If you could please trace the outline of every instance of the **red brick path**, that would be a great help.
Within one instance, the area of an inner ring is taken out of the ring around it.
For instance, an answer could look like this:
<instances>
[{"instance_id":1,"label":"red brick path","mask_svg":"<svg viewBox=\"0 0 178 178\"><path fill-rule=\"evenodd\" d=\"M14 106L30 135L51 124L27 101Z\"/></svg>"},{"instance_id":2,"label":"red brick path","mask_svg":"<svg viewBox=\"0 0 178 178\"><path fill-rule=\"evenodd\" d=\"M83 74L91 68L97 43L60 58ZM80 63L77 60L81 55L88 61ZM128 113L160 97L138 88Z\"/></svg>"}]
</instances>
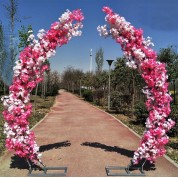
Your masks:
<instances>
[{"instance_id":1,"label":"red brick path","mask_svg":"<svg viewBox=\"0 0 178 178\"><path fill-rule=\"evenodd\" d=\"M67 176L77 177L82 176L88 177L89 176L106 176L105 166L109 165L116 166L126 166L129 162L133 155L133 151L138 147L140 139L127 128L111 116L102 111L101 111L77 97L69 93L60 90L60 94L57 96L55 105L52 108L50 113L46 116L44 120L33 129L37 138L37 142L41 147L41 152L43 153L42 160L48 166L68 166L68 171ZM22 160L16 157L11 153L7 152L0 160L1 161L0 168L0 176L26 176L28 172L26 163ZM146 176L178 176L178 168L163 157L157 160L156 164L151 166L149 165L146 166Z\"/></svg>"}]
</instances>

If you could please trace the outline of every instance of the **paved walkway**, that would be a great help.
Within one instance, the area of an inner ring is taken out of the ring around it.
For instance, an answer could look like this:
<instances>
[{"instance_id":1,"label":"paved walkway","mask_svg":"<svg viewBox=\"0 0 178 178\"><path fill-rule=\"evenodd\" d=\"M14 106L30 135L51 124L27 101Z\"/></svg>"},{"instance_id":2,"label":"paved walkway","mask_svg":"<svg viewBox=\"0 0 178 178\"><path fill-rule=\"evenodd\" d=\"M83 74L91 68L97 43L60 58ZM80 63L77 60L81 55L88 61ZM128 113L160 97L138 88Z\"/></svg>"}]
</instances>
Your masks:
<instances>
[{"instance_id":1,"label":"paved walkway","mask_svg":"<svg viewBox=\"0 0 178 178\"><path fill-rule=\"evenodd\" d=\"M60 94L57 96L55 105L52 108L51 112L46 116L44 120L33 129L37 138L37 143L41 146L40 149L43 154L42 159L47 166L68 166L68 171L67 176L77 177L82 176L88 177L89 176L106 176L105 167L107 165L118 166L126 166L129 162L133 155L133 151L138 147L140 139L127 128L111 116L87 103L79 98L69 93L60 90ZM28 172L26 162L9 152L8 152L0 159L0 176L26 176ZM146 165L146 176L178 176L178 168L163 157L158 159L155 165Z\"/></svg>"}]
</instances>

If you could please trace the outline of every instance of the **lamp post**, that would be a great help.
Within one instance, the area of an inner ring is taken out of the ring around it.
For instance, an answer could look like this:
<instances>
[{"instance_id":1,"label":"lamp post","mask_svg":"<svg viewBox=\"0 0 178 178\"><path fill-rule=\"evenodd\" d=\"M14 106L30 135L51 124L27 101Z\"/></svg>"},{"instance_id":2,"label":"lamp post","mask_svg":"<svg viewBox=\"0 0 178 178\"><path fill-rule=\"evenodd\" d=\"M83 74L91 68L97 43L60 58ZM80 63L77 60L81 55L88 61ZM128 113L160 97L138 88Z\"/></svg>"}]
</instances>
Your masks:
<instances>
[{"instance_id":1,"label":"lamp post","mask_svg":"<svg viewBox=\"0 0 178 178\"><path fill-rule=\"evenodd\" d=\"M90 51L90 73L92 73L92 48Z\"/></svg>"},{"instance_id":2,"label":"lamp post","mask_svg":"<svg viewBox=\"0 0 178 178\"><path fill-rule=\"evenodd\" d=\"M110 75L112 62L115 60L105 60L108 62L109 68L109 79L108 92L108 111L110 111Z\"/></svg>"}]
</instances>

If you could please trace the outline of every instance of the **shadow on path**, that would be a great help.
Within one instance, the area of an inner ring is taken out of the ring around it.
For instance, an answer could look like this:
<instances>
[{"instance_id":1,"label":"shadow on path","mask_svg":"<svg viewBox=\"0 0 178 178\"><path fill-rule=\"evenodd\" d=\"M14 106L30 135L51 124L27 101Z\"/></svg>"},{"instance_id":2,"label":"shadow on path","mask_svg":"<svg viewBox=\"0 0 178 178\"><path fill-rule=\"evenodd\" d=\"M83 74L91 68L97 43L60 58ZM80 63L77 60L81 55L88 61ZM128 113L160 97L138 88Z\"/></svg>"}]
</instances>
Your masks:
<instances>
[{"instance_id":1,"label":"shadow on path","mask_svg":"<svg viewBox=\"0 0 178 178\"><path fill-rule=\"evenodd\" d=\"M134 151L129 150L122 148L121 148L117 146L110 146L96 142L85 142L81 144L83 146L87 146L91 147L98 148L102 149L107 152L115 152L122 155L126 156L130 158L132 158L134 154ZM152 164L148 161L147 160L144 166L144 169L145 171L156 170L155 164ZM142 166L138 164L137 166ZM123 165L118 165L121 166Z\"/></svg>"},{"instance_id":2,"label":"shadow on path","mask_svg":"<svg viewBox=\"0 0 178 178\"><path fill-rule=\"evenodd\" d=\"M29 168L27 161L23 158L19 158L21 157L15 155L11 157L11 161L10 168L26 169L30 169ZM61 149L63 147L69 147L71 145L70 141L63 141L65 142L61 142L50 144L40 146L39 151L42 152L48 151L54 149Z\"/></svg>"},{"instance_id":3,"label":"shadow on path","mask_svg":"<svg viewBox=\"0 0 178 178\"><path fill-rule=\"evenodd\" d=\"M61 142L50 144L40 146L39 151L42 152L43 152L54 149L60 149L62 147L67 147L71 146L71 145L70 141L63 141L65 142Z\"/></svg>"},{"instance_id":4,"label":"shadow on path","mask_svg":"<svg viewBox=\"0 0 178 178\"><path fill-rule=\"evenodd\" d=\"M107 146L107 145L96 142L85 142L80 145L85 146L87 146L97 148L103 149L104 151L111 152L115 152L128 157L132 158L134 153L134 151L129 150L122 148L121 148L117 146Z\"/></svg>"}]
</instances>

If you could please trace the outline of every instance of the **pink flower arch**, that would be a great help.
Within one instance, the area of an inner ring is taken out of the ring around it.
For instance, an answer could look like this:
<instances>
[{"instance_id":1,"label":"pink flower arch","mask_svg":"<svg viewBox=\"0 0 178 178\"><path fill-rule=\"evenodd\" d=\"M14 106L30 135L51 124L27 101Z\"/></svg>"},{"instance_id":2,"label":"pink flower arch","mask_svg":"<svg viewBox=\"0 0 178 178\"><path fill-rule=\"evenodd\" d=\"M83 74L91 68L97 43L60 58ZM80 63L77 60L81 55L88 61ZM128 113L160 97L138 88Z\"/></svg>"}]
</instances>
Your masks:
<instances>
[{"instance_id":1,"label":"pink flower arch","mask_svg":"<svg viewBox=\"0 0 178 178\"><path fill-rule=\"evenodd\" d=\"M135 151L132 159L132 163L136 164L144 158L150 162L154 162L158 156L163 156L166 152L164 147L166 143L167 144L169 139L165 132L169 131L173 127L175 123L171 119L167 118L171 111L170 107L170 103L172 99L168 91L168 83L167 81L168 77L166 73L165 64L156 61L157 56L155 52L148 46L153 45L149 36L146 40L143 36L143 29L137 29L128 22L124 18L113 12L113 10L108 7L103 7L103 11L107 14L105 18L109 25L109 27L106 25L102 26L98 26L98 30L101 36L107 37L108 36L112 36L112 38L116 40L116 42L120 44L125 56L127 60L126 64L130 67L138 70L145 81L147 85L143 89L143 93L146 94L147 99L146 104L147 110L149 111L149 115L146 122L146 129L142 138L139 148Z\"/></svg>"},{"instance_id":2,"label":"pink flower arch","mask_svg":"<svg viewBox=\"0 0 178 178\"><path fill-rule=\"evenodd\" d=\"M82 28L82 23L81 23L84 18L80 9L78 10L70 11L68 10L60 17L58 21L52 24L50 29L46 33L43 29L39 31L38 35L38 40L35 39L33 34L30 35L28 39L30 45L28 46L21 52L14 68L13 67L14 73L12 85L9 88L9 96L2 97L4 108L3 115L6 121L4 125L4 132L6 135L6 147L10 150L14 150L16 155L23 157L35 163L39 162L42 163L40 158L41 156L39 149L35 140L35 136L33 132L29 129L29 117L32 111L32 105L30 102L30 92L35 88L38 83L44 79L43 74L49 68L45 63L51 56L55 55L55 50L57 46L61 46L65 44L74 36L80 36L81 34L80 28Z\"/></svg>"}]
</instances>

